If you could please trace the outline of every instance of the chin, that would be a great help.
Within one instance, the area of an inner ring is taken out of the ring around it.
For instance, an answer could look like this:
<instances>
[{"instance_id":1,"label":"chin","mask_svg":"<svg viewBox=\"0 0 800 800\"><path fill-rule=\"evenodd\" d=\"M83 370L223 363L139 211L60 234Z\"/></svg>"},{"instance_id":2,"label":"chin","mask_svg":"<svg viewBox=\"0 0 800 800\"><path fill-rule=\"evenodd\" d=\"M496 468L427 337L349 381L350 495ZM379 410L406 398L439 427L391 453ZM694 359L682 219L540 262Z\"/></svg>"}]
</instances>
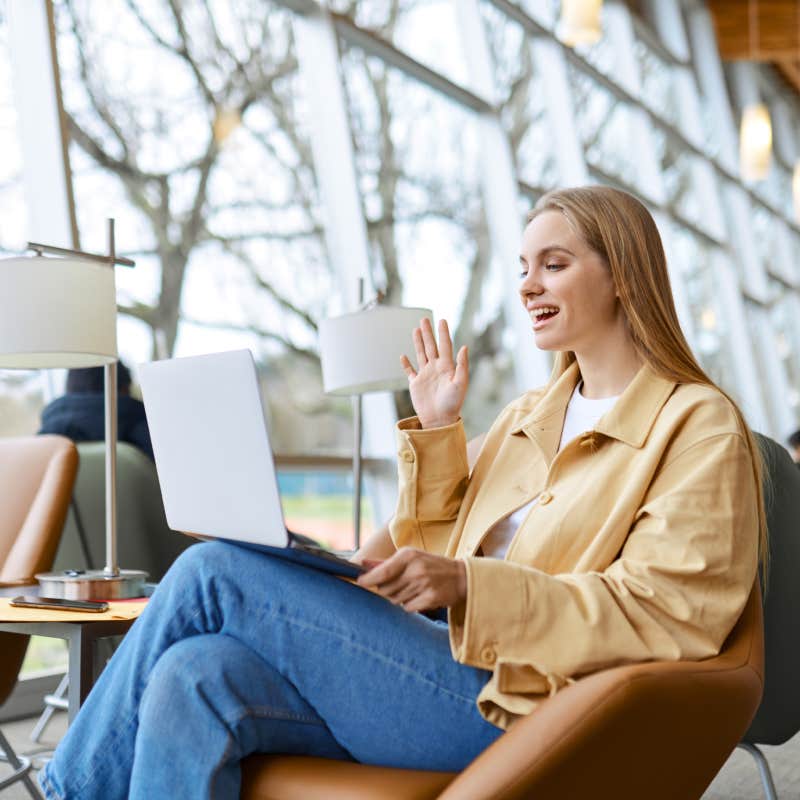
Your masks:
<instances>
[{"instance_id":1,"label":"chin","mask_svg":"<svg viewBox=\"0 0 800 800\"><path fill-rule=\"evenodd\" d=\"M534 339L537 348L544 351L561 351L569 348L559 341L554 337L549 337L546 333L538 334L534 331Z\"/></svg>"}]
</instances>

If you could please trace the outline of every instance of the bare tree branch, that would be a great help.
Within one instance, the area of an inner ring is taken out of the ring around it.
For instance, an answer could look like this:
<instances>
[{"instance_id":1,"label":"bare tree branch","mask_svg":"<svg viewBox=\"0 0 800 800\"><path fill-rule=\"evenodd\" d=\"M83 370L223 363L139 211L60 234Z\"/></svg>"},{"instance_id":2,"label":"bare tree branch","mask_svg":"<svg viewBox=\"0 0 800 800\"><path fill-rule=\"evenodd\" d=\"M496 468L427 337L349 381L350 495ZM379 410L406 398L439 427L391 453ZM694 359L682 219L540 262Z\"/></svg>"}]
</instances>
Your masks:
<instances>
[{"instance_id":1,"label":"bare tree branch","mask_svg":"<svg viewBox=\"0 0 800 800\"><path fill-rule=\"evenodd\" d=\"M283 336L274 332L259 327L253 324L242 325L230 322L205 320L182 315L181 321L202 327L224 330L229 330L253 333L262 339L275 341L281 344L293 355L308 359L313 362L319 362L319 355L315 351L300 347L290 342Z\"/></svg>"}]
</instances>

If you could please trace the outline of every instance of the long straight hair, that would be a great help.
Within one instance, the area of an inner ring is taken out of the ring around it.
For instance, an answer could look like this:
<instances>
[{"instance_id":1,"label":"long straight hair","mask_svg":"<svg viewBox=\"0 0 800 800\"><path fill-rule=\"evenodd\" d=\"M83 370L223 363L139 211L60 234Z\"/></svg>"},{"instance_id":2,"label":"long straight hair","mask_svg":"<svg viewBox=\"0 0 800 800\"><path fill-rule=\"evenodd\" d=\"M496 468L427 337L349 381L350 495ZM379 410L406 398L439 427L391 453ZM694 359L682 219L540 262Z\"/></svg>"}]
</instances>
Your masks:
<instances>
[{"instance_id":1,"label":"long straight hair","mask_svg":"<svg viewBox=\"0 0 800 800\"><path fill-rule=\"evenodd\" d=\"M593 251L602 257L610 269L635 347L641 358L660 376L678 383L693 383L712 386L727 398L733 408L750 453L757 495L759 527L758 547L763 576L765 580L768 558L768 536L764 497L764 472L761 453L756 440L736 402L709 378L695 358L681 329L675 308L662 241L655 222L645 206L630 194L605 186L588 186L547 192L537 203L528 216L528 222L546 211L559 211ZM563 351L556 354L553 376L560 375L576 358L572 351Z\"/></svg>"}]
</instances>

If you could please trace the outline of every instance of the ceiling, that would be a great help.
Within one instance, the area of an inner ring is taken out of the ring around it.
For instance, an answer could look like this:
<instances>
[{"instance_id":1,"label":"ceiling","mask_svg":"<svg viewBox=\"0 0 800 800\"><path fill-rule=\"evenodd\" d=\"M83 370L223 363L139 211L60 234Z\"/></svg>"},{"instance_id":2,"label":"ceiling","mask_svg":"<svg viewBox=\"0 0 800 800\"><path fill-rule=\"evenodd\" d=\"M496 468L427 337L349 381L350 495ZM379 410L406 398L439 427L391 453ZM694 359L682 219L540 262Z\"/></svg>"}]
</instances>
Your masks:
<instances>
[{"instance_id":1,"label":"ceiling","mask_svg":"<svg viewBox=\"0 0 800 800\"><path fill-rule=\"evenodd\" d=\"M794 90L800 95L800 0L708 0L708 6L712 13L721 55L724 60L743 60L758 61L773 64Z\"/></svg>"}]
</instances>

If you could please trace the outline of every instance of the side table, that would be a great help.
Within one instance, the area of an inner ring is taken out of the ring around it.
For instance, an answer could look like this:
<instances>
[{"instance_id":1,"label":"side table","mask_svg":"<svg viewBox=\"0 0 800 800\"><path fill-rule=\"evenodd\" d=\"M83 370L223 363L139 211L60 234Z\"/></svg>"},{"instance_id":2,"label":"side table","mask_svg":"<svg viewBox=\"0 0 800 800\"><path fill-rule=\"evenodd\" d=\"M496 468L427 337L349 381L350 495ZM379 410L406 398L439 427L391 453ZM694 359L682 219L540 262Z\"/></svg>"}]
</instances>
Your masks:
<instances>
[{"instance_id":1,"label":"side table","mask_svg":"<svg viewBox=\"0 0 800 800\"><path fill-rule=\"evenodd\" d=\"M69 657L68 666L69 685L68 692L68 720L72 722L95 682L94 665L95 646L98 640L125 634L136 619L112 620L92 620L88 613L86 621L0 621L0 632L51 637L65 639L68 644ZM6 596L20 594L38 594L38 585L31 587L16 587L13 593L4 588L0 594Z\"/></svg>"},{"instance_id":2,"label":"side table","mask_svg":"<svg viewBox=\"0 0 800 800\"><path fill-rule=\"evenodd\" d=\"M69 660L68 716L70 724L94 685L94 654L96 642L100 639L124 634L136 620L130 620L117 620L77 622L0 622L0 632L15 633L60 638L67 640L69 651Z\"/></svg>"}]
</instances>

